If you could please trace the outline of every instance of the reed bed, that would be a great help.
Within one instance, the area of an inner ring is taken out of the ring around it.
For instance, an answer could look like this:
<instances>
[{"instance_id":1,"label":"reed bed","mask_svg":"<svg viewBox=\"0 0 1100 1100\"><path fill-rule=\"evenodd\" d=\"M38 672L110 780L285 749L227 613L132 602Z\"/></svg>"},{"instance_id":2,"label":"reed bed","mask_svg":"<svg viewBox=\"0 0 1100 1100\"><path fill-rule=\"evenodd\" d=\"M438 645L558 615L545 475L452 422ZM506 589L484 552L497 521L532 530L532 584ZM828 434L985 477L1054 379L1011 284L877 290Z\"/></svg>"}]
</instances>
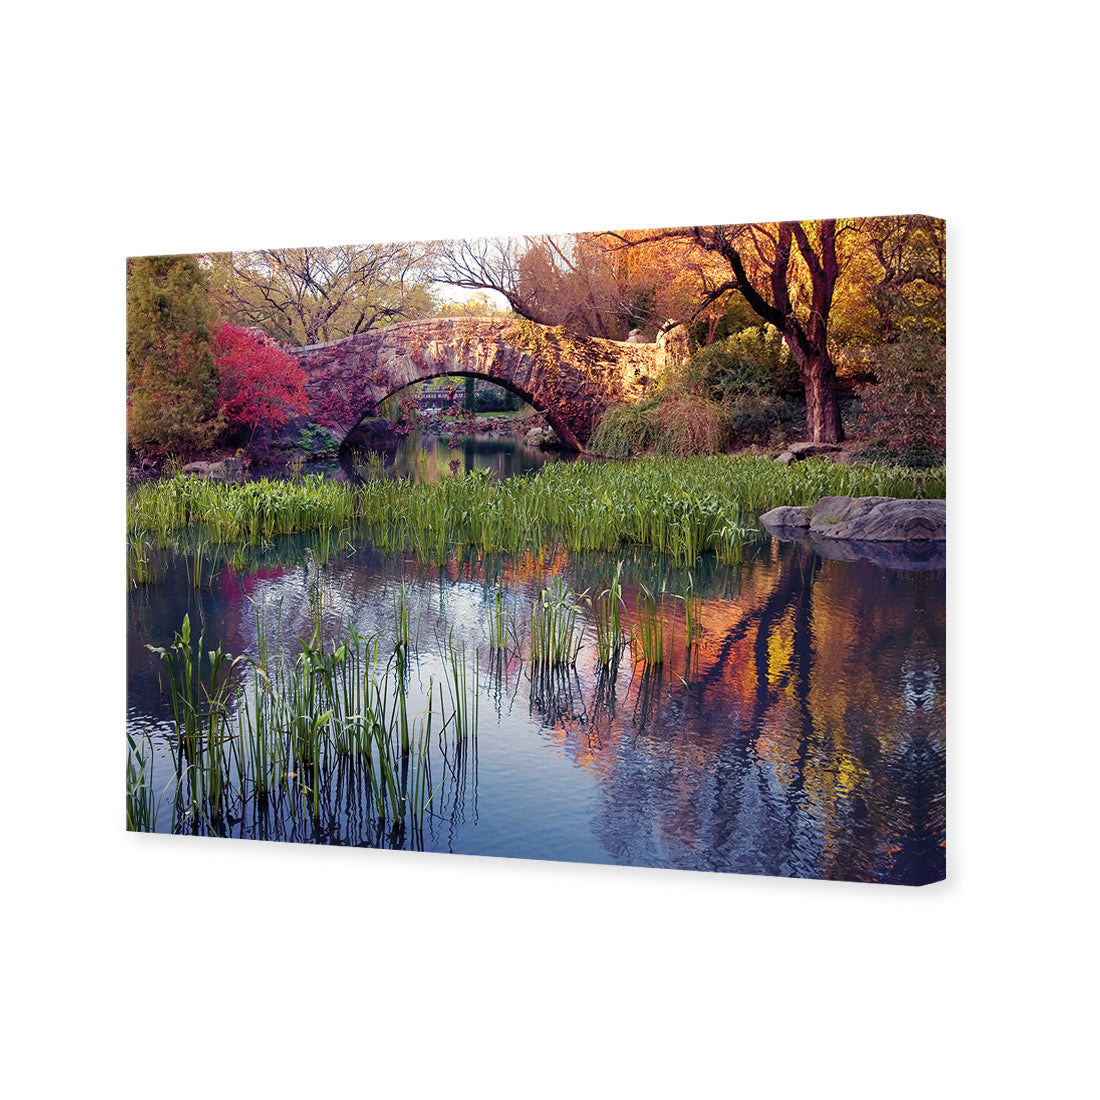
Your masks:
<instances>
[{"instance_id":1,"label":"reed bed","mask_svg":"<svg viewBox=\"0 0 1100 1100\"><path fill-rule=\"evenodd\" d=\"M530 630L530 660L533 665L575 666L588 620L579 621L584 608L560 577L554 577L550 586L543 588L531 611Z\"/></svg>"},{"instance_id":2,"label":"reed bed","mask_svg":"<svg viewBox=\"0 0 1100 1100\"><path fill-rule=\"evenodd\" d=\"M281 625L270 626L265 608L257 611L258 642L254 655L231 657L220 649L204 650L202 633L195 641L187 615L170 646L148 647L162 658L173 717L174 772L170 783L174 831L225 833L248 824L248 836L274 833L341 842L335 834L358 820L356 836L368 834L375 845L423 830L426 815L438 812L444 791L461 783L467 744L478 731L479 660L449 638L442 645L443 675L429 678L426 692L412 692L408 625L384 661L380 635L362 636L350 626L337 637L324 642L317 611L310 639L300 642L296 659L281 652ZM152 794L150 750L131 739L127 768L127 825L137 832L155 828L158 805Z\"/></svg>"},{"instance_id":3,"label":"reed bed","mask_svg":"<svg viewBox=\"0 0 1100 1100\"><path fill-rule=\"evenodd\" d=\"M133 490L128 501L127 526L132 545L165 546L174 531L197 531L212 548L228 543L264 544L276 536L316 532L322 537L315 552L326 556L333 541L365 540L383 552L410 552L423 563L445 564L457 549L470 548L483 553L512 553L554 543L572 551L615 551L632 544L649 547L688 567L705 552L714 552L725 565L741 564L746 544L760 537L756 517L779 504L807 505L826 495L944 496L944 470L921 471L886 465L844 466L812 459L785 467L761 456L713 456L688 459L646 457L627 462L550 464L534 474L493 483L485 470L427 485L382 477L356 486L308 475L295 482L262 480L237 485L214 483L183 474Z\"/></svg>"}]
</instances>

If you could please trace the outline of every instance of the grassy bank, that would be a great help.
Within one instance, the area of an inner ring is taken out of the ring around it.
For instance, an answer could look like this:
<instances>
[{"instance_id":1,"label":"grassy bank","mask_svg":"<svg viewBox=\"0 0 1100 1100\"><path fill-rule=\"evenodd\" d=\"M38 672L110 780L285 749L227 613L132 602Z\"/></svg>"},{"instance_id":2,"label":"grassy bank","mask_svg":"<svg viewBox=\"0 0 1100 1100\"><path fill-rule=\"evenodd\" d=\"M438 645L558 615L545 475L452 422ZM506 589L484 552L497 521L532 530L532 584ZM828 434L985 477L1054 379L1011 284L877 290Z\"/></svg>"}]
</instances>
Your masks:
<instances>
[{"instance_id":1,"label":"grassy bank","mask_svg":"<svg viewBox=\"0 0 1100 1100\"><path fill-rule=\"evenodd\" d=\"M740 562L743 544L760 514L780 504L811 504L826 495L945 496L945 470L919 471L887 465L843 466L815 459L787 466L757 456L715 456L689 459L643 458L628 462L552 464L531 475L493 483L484 472L427 485L380 479L355 486L311 476L292 482L262 480L238 485L214 483L183 475L134 489L127 503L127 530L131 547L163 543L184 530L214 545L241 543L255 545L284 534L340 532L388 551L412 553L422 561L444 563L456 545L487 552L510 552L557 542L569 550L610 551L633 543L668 554L678 563L691 563L701 553L714 550L722 561Z\"/></svg>"}]
</instances>

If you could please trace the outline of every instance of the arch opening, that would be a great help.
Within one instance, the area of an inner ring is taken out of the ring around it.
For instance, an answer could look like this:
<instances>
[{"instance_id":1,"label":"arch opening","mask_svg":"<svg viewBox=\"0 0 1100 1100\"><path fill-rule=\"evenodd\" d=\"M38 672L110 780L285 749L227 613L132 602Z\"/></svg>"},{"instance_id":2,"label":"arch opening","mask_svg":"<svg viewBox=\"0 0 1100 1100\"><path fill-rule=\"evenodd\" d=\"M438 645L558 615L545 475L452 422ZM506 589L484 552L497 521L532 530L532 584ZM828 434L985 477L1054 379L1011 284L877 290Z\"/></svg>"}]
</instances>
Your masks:
<instances>
[{"instance_id":1,"label":"arch opening","mask_svg":"<svg viewBox=\"0 0 1100 1100\"><path fill-rule=\"evenodd\" d=\"M566 424L549 409L540 408L531 392L510 380L476 371L451 368L422 374L417 379L391 389L368 406L340 443L341 451L370 446L373 432L365 426L377 418L391 426L386 430L401 435L416 426L446 431L445 415L451 413L459 416L451 427L460 432L465 422L468 427L470 418L484 417L488 419L511 417L521 421L530 421L527 428L538 427L537 418L549 429L562 449L580 452L582 447ZM466 380L474 382L473 409L467 407L470 395L465 385ZM439 384L452 379L464 380L448 386ZM503 400L496 395L508 395Z\"/></svg>"}]
</instances>

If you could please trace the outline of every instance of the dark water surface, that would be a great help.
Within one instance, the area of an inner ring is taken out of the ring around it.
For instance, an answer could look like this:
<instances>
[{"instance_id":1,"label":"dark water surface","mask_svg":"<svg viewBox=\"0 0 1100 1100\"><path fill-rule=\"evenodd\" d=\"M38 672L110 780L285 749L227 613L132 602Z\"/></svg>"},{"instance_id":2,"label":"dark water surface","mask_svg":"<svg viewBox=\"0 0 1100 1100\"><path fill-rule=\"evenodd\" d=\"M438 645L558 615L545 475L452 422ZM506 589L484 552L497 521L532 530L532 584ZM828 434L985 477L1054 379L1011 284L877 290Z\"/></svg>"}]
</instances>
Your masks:
<instances>
[{"instance_id":1,"label":"dark water surface","mask_svg":"<svg viewBox=\"0 0 1100 1100\"><path fill-rule=\"evenodd\" d=\"M465 474L477 470L488 470L494 478L505 478L530 472L549 462L577 460L576 453L543 450L526 446L518 438L442 434L417 427L407 435L391 437L383 450L344 452L340 464L344 472L353 478L375 476L401 477L417 482L436 482L445 477Z\"/></svg>"},{"instance_id":2,"label":"dark water surface","mask_svg":"<svg viewBox=\"0 0 1100 1100\"><path fill-rule=\"evenodd\" d=\"M945 579L943 570L909 571L821 558L808 546L765 540L739 570L702 558L689 573L647 552L601 555L558 552L482 560L456 557L441 570L344 544L321 567L309 539L287 539L253 553L207 558L210 583L190 584L193 564L187 557L158 551L153 582L129 593L128 730L151 745L159 807L156 830L588 862L923 885L943 877L945 862ZM234 654L256 654L258 609L279 622L288 652L311 633L311 598L332 633L349 623L362 634L381 634L381 652L393 649L395 596L404 590L416 641L410 691L419 699L445 675L441 639L478 651L478 733L437 769L444 781L420 829L382 828L353 782L335 792L318 814L243 799L216 823L198 818L172 796L177 759L170 708L160 685L161 663L145 645L167 645L188 613L194 630ZM559 577L575 592L603 590L621 559L625 626L636 620L639 585L665 590L665 664L649 667L628 647L613 675L600 675L591 627L574 668L538 669L525 660L530 607L549 578ZM516 622L521 652L489 650L490 595L500 588ZM682 595L691 583L703 597L701 641L687 652Z\"/></svg>"}]
</instances>

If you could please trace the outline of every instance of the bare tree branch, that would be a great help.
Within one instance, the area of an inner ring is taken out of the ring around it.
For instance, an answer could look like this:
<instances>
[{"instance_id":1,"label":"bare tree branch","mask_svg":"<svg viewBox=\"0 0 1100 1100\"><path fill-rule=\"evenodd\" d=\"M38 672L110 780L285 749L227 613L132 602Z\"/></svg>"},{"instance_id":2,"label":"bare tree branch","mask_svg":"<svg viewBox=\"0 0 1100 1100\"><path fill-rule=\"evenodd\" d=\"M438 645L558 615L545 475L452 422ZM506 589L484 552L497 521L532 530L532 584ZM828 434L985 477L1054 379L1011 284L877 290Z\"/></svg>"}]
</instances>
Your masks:
<instances>
[{"instance_id":1,"label":"bare tree branch","mask_svg":"<svg viewBox=\"0 0 1100 1100\"><path fill-rule=\"evenodd\" d=\"M280 249L231 254L215 258L222 263L222 305L228 314L266 328L281 341L297 344L311 344L337 339L362 331L378 323L425 315L433 309L429 291L431 250L422 244L391 243L378 245Z\"/></svg>"}]
</instances>

